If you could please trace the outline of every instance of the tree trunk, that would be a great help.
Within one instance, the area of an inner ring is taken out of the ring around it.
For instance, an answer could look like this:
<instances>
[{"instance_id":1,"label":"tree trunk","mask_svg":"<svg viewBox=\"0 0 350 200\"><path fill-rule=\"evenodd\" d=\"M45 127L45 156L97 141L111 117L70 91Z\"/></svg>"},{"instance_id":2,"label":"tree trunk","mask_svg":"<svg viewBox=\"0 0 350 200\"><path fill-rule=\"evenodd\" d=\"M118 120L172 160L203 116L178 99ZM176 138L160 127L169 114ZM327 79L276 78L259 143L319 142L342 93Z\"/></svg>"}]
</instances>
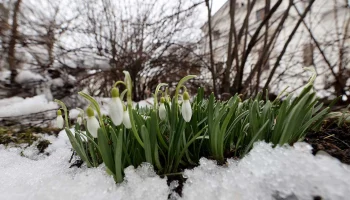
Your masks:
<instances>
[{"instance_id":1,"label":"tree trunk","mask_svg":"<svg viewBox=\"0 0 350 200\"><path fill-rule=\"evenodd\" d=\"M15 47L17 42L18 36L18 29L17 31L18 25L17 16L18 16L20 5L22 1L23 0L17 0L15 3L15 4L13 12L12 25L11 32L11 36L9 44L8 57L8 62L11 73L11 77L10 78L11 84L14 84L15 82L15 78L17 75L16 64L16 56L15 58L16 51Z\"/></svg>"},{"instance_id":2,"label":"tree trunk","mask_svg":"<svg viewBox=\"0 0 350 200\"><path fill-rule=\"evenodd\" d=\"M230 24L229 39L228 46L227 57L225 73L223 74L223 78L221 88L221 92L224 93L229 93L230 91L231 82L230 79L230 74L232 64L231 60L233 60L233 56L231 52L233 39L234 36L235 42L234 40L235 44L233 51L237 51L237 36L235 24L235 12L236 0L230 0L230 7L229 11L230 15Z\"/></svg>"},{"instance_id":3,"label":"tree trunk","mask_svg":"<svg viewBox=\"0 0 350 200\"><path fill-rule=\"evenodd\" d=\"M209 0L205 0L206 5L208 13L208 30L209 40L210 58L210 69L212 76L214 94L216 97L217 93L216 78L217 78L216 69L214 61L213 43L212 38L212 32L211 15L211 9L209 4Z\"/></svg>"}]
</instances>

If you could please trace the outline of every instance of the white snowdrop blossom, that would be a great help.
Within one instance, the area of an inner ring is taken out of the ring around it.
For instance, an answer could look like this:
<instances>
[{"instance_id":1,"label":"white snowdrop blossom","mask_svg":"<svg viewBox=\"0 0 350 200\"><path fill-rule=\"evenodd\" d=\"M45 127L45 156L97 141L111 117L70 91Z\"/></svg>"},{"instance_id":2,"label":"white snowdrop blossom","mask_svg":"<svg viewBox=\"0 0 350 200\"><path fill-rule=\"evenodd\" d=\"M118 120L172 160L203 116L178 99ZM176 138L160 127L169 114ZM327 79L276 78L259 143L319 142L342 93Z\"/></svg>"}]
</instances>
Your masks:
<instances>
[{"instance_id":1,"label":"white snowdrop blossom","mask_svg":"<svg viewBox=\"0 0 350 200\"><path fill-rule=\"evenodd\" d=\"M86 121L87 125L87 129L91 135L95 138L97 138L98 130L100 127L100 125L98 121L94 115L94 113L93 109L89 107L87 110L87 114L88 116Z\"/></svg>"},{"instance_id":2,"label":"white snowdrop blossom","mask_svg":"<svg viewBox=\"0 0 350 200\"><path fill-rule=\"evenodd\" d=\"M110 102L109 103L109 117L110 115L112 122L115 124L113 125L119 126L123 121L123 104L119 96L119 91L117 88L113 88L112 91L112 98Z\"/></svg>"},{"instance_id":3,"label":"white snowdrop blossom","mask_svg":"<svg viewBox=\"0 0 350 200\"><path fill-rule=\"evenodd\" d=\"M125 128L129 129L132 128L132 127L129 114L128 110L125 110L123 116L123 123L125 127Z\"/></svg>"},{"instance_id":4,"label":"white snowdrop blossom","mask_svg":"<svg viewBox=\"0 0 350 200\"><path fill-rule=\"evenodd\" d=\"M172 108L171 98L168 96L167 99L168 104L170 109Z\"/></svg>"},{"instance_id":5,"label":"white snowdrop blossom","mask_svg":"<svg viewBox=\"0 0 350 200\"><path fill-rule=\"evenodd\" d=\"M62 129L64 125L64 120L62 116L62 114L60 110L57 111L56 126L60 129Z\"/></svg>"},{"instance_id":6,"label":"white snowdrop blossom","mask_svg":"<svg viewBox=\"0 0 350 200\"><path fill-rule=\"evenodd\" d=\"M82 120L83 121L81 116L79 115L77 118L77 122L80 126L82 124Z\"/></svg>"},{"instance_id":7,"label":"white snowdrop blossom","mask_svg":"<svg viewBox=\"0 0 350 200\"><path fill-rule=\"evenodd\" d=\"M165 120L166 118L166 109L164 104L165 100L164 97L162 97L160 102L159 111L158 109L159 114L159 118L162 120Z\"/></svg>"},{"instance_id":8,"label":"white snowdrop blossom","mask_svg":"<svg viewBox=\"0 0 350 200\"><path fill-rule=\"evenodd\" d=\"M183 101L181 111L181 113L185 121L188 122L191 120L192 114L192 110L191 105L189 99L189 94L186 92L184 92L183 97Z\"/></svg>"}]
</instances>

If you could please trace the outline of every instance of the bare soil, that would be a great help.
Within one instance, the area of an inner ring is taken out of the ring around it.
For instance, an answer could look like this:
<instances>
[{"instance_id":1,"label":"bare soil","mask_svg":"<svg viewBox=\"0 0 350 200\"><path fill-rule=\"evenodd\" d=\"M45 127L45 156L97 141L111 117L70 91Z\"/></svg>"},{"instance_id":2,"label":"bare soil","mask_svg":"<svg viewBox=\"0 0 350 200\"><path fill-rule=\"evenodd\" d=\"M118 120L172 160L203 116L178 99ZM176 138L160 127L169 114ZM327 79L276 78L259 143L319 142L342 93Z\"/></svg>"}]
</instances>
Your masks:
<instances>
[{"instance_id":1,"label":"bare soil","mask_svg":"<svg viewBox=\"0 0 350 200\"><path fill-rule=\"evenodd\" d=\"M313 148L313 154L315 154L321 150L326 152L332 156L338 159L343 163L350 164L350 125L345 124L339 127L336 123L325 123L320 131L314 132L309 132L305 138L305 142L309 143Z\"/></svg>"}]
</instances>

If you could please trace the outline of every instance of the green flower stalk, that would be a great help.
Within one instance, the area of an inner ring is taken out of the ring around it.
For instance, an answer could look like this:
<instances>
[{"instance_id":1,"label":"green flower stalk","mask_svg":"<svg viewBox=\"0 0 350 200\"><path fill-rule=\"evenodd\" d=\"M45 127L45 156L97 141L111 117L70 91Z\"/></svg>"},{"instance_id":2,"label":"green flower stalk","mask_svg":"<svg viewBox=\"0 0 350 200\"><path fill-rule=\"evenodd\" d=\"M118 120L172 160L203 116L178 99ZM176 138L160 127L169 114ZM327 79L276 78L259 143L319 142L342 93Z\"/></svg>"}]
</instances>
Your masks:
<instances>
[{"instance_id":1,"label":"green flower stalk","mask_svg":"<svg viewBox=\"0 0 350 200\"><path fill-rule=\"evenodd\" d=\"M183 101L181 109L181 113L185 121L188 122L191 120L192 114L192 110L191 105L189 99L190 99L189 95L187 91L185 91L183 95Z\"/></svg>"},{"instance_id":2,"label":"green flower stalk","mask_svg":"<svg viewBox=\"0 0 350 200\"><path fill-rule=\"evenodd\" d=\"M165 98L163 97L161 97L160 104L158 112L159 112L159 117L161 120L165 120L166 118L166 109L164 104L165 100Z\"/></svg>"},{"instance_id":3,"label":"green flower stalk","mask_svg":"<svg viewBox=\"0 0 350 200\"><path fill-rule=\"evenodd\" d=\"M123 104L119 96L119 89L115 87L114 87L111 92L112 98L110 102L109 103L109 117L110 115L112 122L115 124L113 125L119 126L123 121Z\"/></svg>"},{"instance_id":4,"label":"green flower stalk","mask_svg":"<svg viewBox=\"0 0 350 200\"><path fill-rule=\"evenodd\" d=\"M183 88L184 83L191 79L197 77L194 75L190 75L186 76L180 80L176 88L175 92L175 96L174 97L175 99L175 103L178 107L178 101L179 93L182 86Z\"/></svg>"},{"instance_id":5,"label":"green flower stalk","mask_svg":"<svg viewBox=\"0 0 350 200\"><path fill-rule=\"evenodd\" d=\"M158 108L158 94L163 92L159 89L163 86L167 86L169 84L163 83L161 83L157 85L154 95L154 110L157 110Z\"/></svg>"},{"instance_id":6,"label":"green flower stalk","mask_svg":"<svg viewBox=\"0 0 350 200\"><path fill-rule=\"evenodd\" d=\"M124 110L123 121L124 123L124 118L127 125L129 128L128 119L129 118L131 126L132 131L139 144L143 147L144 147L144 144L140 137L140 136L136 128L135 122L134 121L134 117L132 111L132 104L133 106L132 97L132 83L130 75L128 71L123 71L123 72L125 75L125 85L127 89L127 107L126 112L127 110L128 115L125 114L125 112ZM125 124L124 125L125 127Z\"/></svg>"},{"instance_id":7,"label":"green flower stalk","mask_svg":"<svg viewBox=\"0 0 350 200\"><path fill-rule=\"evenodd\" d=\"M98 129L100 128L100 125L94 114L94 110L90 107L88 107L86 111L87 115L87 128L90 134L95 138L97 138Z\"/></svg>"},{"instance_id":8,"label":"green flower stalk","mask_svg":"<svg viewBox=\"0 0 350 200\"><path fill-rule=\"evenodd\" d=\"M59 129L63 129L64 125L64 120L62 116L61 110L57 110L57 114L56 125Z\"/></svg>"}]
</instances>

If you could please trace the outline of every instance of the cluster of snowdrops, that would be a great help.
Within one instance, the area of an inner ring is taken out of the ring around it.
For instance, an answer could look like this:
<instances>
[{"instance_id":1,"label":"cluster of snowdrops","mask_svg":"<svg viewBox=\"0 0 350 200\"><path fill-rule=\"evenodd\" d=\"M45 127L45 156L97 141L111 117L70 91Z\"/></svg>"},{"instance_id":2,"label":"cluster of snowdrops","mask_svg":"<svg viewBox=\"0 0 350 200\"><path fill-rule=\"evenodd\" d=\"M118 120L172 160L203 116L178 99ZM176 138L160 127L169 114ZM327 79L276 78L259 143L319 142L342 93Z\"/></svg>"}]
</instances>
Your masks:
<instances>
[{"instance_id":1,"label":"cluster of snowdrops","mask_svg":"<svg viewBox=\"0 0 350 200\"><path fill-rule=\"evenodd\" d=\"M94 98L83 92L78 93L91 103L86 112L82 110L72 130L68 120L67 109L63 102L56 100L62 107L57 113L57 124L60 128L64 128L75 151L88 167L97 167L104 162L107 172L113 176L116 182L123 182L124 168L132 165L136 167L145 162L150 163L159 175L167 175L180 173L186 168L197 165L201 157L206 157L224 163L227 155L241 157L248 153L256 141L262 140L277 145L290 144L302 140L308 130L318 128L329 111L329 107L325 108L319 103L313 90L313 83L315 79L315 73L311 78L300 94L295 97L291 94L281 93L273 102L259 94L254 98L250 98L242 101L238 94L225 101L216 100L213 94L205 99L203 89L199 88L197 94L190 98L184 83L196 76L189 75L180 80L175 90L175 95L171 98L168 92L167 84L163 83L158 85L154 94L154 103L152 108L145 108L133 107L131 78L128 72L124 71L125 80L116 82L112 90L108 117L101 114L99 105ZM120 93L118 88L123 84L126 89ZM65 114L63 120L61 109Z\"/></svg>"}]
</instances>

